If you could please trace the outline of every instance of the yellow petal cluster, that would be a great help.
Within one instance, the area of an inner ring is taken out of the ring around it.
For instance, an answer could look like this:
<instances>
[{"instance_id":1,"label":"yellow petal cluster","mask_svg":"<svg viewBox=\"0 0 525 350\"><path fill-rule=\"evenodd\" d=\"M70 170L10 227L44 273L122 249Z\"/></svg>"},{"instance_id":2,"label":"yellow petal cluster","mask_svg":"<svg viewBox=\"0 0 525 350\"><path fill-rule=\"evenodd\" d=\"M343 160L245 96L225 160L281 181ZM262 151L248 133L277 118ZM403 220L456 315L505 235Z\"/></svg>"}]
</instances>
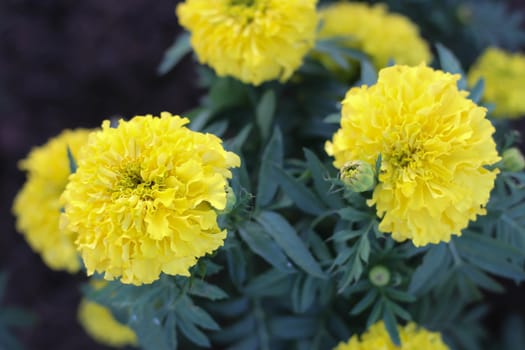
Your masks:
<instances>
[{"instance_id":1,"label":"yellow petal cluster","mask_svg":"<svg viewBox=\"0 0 525 350\"><path fill-rule=\"evenodd\" d=\"M148 116L137 116L128 121L120 120L116 128L111 127L109 121L104 121L100 132L93 133L78 157L78 169L71 177L62 199L65 203L64 223L70 229L78 233L76 242L89 276L96 271L104 274L105 280L120 278L123 283L138 285L155 281L162 272L172 275L189 275L188 269L195 264L198 258L222 246L226 233L217 226L217 211L225 208L227 200L227 186L232 174L229 168L240 166L239 156L224 150L218 137L193 131L187 128L188 119L162 112L160 117Z\"/></svg>"},{"instance_id":2,"label":"yellow petal cluster","mask_svg":"<svg viewBox=\"0 0 525 350\"><path fill-rule=\"evenodd\" d=\"M512 118L516 118L525 115L525 55L519 53L513 54L494 47L490 47L482 54L471 68L468 74L468 81L472 86L482 77L485 83L484 98L487 102L495 103L495 108L493 112L495 117Z\"/></svg>"},{"instance_id":3,"label":"yellow petal cluster","mask_svg":"<svg viewBox=\"0 0 525 350\"><path fill-rule=\"evenodd\" d=\"M486 109L478 106L467 98L467 92L458 91L456 83L460 75L453 75L421 65L413 67L398 65L380 70L377 83L372 86L354 87L347 92L342 109L341 128L334 134L332 142L327 142L325 148L328 154L335 157L334 166L340 169L347 161L362 160L374 165L379 155L383 158L377 184L368 205L376 205L377 215L382 219L378 228L384 232L390 232L395 240L402 241L409 239L417 246L451 240L451 235L459 235L469 222L486 213L485 208L498 170L488 170L485 166L496 163L499 159L492 135L495 129L486 118Z\"/></svg>"},{"instance_id":4,"label":"yellow petal cluster","mask_svg":"<svg viewBox=\"0 0 525 350\"><path fill-rule=\"evenodd\" d=\"M381 321L371 326L364 334L363 333L360 337L356 335L352 336L347 343L340 342L334 350L449 350L448 346L442 341L441 336L438 332L431 332L412 323L408 323L405 327L397 326L401 342L401 346L399 347L393 344L385 327L384 323Z\"/></svg>"},{"instance_id":5,"label":"yellow petal cluster","mask_svg":"<svg viewBox=\"0 0 525 350\"><path fill-rule=\"evenodd\" d=\"M431 59L431 54L427 44L419 34L418 27L403 15L388 12L387 7L383 4L369 5L364 3L338 2L322 8L319 15L321 23L319 38L344 37L348 38L344 43L349 47L361 50L370 56L377 69L386 66L391 59L400 64L414 65L424 62L428 63Z\"/></svg>"},{"instance_id":6,"label":"yellow petal cluster","mask_svg":"<svg viewBox=\"0 0 525 350\"><path fill-rule=\"evenodd\" d=\"M18 231L22 233L32 249L40 254L44 262L51 268L57 270L65 270L72 273L78 271L80 267L78 254L74 245L75 235L71 230L59 230L59 223L61 207L59 199L66 186L70 172L70 167L67 152L68 146L75 157L80 149L87 141L90 130L78 129L74 131L66 130L54 138L50 139L45 145L33 149L25 159L21 161L19 167L27 172L27 180L15 198L13 206L13 211L16 217L16 226Z\"/></svg>"},{"instance_id":7,"label":"yellow petal cluster","mask_svg":"<svg viewBox=\"0 0 525 350\"><path fill-rule=\"evenodd\" d=\"M100 343L108 346L117 347L123 347L129 345L137 345L137 338L132 329L125 325L120 323L114 318L109 309L97 303L83 299L80 304L78 310L78 320L86 332L94 339Z\"/></svg>"},{"instance_id":8,"label":"yellow petal cluster","mask_svg":"<svg viewBox=\"0 0 525 350\"><path fill-rule=\"evenodd\" d=\"M208 0L187 0L183 3L179 4L176 11L180 24L191 32L191 44L200 62L211 66L219 76L232 76L246 83L258 85L266 81L277 79L285 82L301 64L304 56L314 45L317 22L316 0L216 0L212 2Z\"/></svg>"}]
</instances>

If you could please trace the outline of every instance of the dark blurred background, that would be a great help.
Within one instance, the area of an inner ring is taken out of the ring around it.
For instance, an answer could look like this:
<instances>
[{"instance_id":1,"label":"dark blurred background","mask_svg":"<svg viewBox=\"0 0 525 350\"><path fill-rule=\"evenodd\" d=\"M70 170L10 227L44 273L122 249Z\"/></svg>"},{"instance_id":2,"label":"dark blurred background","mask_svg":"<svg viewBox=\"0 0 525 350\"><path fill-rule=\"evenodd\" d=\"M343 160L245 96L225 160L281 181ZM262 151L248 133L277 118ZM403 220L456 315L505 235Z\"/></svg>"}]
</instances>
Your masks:
<instances>
[{"instance_id":1,"label":"dark blurred background","mask_svg":"<svg viewBox=\"0 0 525 350\"><path fill-rule=\"evenodd\" d=\"M76 320L76 308L80 298L78 287L82 277L52 271L45 266L38 255L33 253L21 235L15 231L11 208L13 198L23 183L25 177L17 168L17 161L25 156L33 146L42 144L65 128L96 127L105 119L113 115L130 116L165 111L180 114L199 103L191 58L187 58L165 77L157 77L156 69L165 51L180 31L174 12L176 0L129 0L123 1L101 0L0 0L0 7L0 215L0 270L7 271L9 278L6 296L0 305L16 305L36 313L37 321L34 326L18 334L28 349L53 349L57 350L86 349L109 349L95 343L85 335Z\"/></svg>"},{"instance_id":2,"label":"dark blurred background","mask_svg":"<svg viewBox=\"0 0 525 350\"><path fill-rule=\"evenodd\" d=\"M17 168L17 161L25 156L33 146L42 144L65 128L98 127L102 120L114 115L130 116L148 113L156 114L165 110L174 113L183 113L197 104L201 92L195 88L196 78L191 58L187 57L166 76L157 77L156 69L165 51L180 31L174 12L176 0L129 0L125 1L105 0L0 0L0 178L1 193L0 204L0 270L7 271L9 278L6 296L0 305L16 305L36 313L37 321L33 327L17 332L27 349L82 350L110 349L97 344L84 334L76 320L76 309L80 299L79 284L83 279L81 275L73 276L48 269L15 230L11 207L13 198L23 183L25 177ZM519 310L523 297L523 289L506 282L509 290L505 296L488 296L495 309L487 319L488 328L497 328L501 316L512 310ZM509 1L514 8L525 8L524 0Z\"/></svg>"}]
</instances>

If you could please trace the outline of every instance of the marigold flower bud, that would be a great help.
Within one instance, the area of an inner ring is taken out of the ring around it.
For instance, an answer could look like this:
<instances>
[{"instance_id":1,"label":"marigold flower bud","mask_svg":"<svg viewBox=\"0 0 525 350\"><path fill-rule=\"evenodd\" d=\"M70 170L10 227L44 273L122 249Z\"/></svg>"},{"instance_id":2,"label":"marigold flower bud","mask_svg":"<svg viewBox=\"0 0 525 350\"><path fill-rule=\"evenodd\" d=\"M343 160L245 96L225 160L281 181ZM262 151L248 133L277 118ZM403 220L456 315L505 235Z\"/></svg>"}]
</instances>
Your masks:
<instances>
[{"instance_id":1,"label":"marigold flower bud","mask_svg":"<svg viewBox=\"0 0 525 350\"><path fill-rule=\"evenodd\" d=\"M386 286L390 281L390 279L391 275L389 270L385 267L381 265L377 265L371 269L368 276L370 281L374 286L381 287Z\"/></svg>"},{"instance_id":2,"label":"marigold flower bud","mask_svg":"<svg viewBox=\"0 0 525 350\"><path fill-rule=\"evenodd\" d=\"M226 195L226 204L225 208L220 212L224 214L230 213L235 206L237 201L236 196L233 190L230 186L225 187Z\"/></svg>"},{"instance_id":3,"label":"marigold flower bud","mask_svg":"<svg viewBox=\"0 0 525 350\"><path fill-rule=\"evenodd\" d=\"M515 172L522 171L525 167L525 159L523 155L518 148L513 147L504 151L502 155L502 169L506 171Z\"/></svg>"},{"instance_id":4,"label":"marigold flower bud","mask_svg":"<svg viewBox=\"0 0 525 350\"><path fill-rule=\"evenodd\" d=\"M375 183L375 176L374 171L371 165L363 161L351 161L344 164L340 171L340 178L343 182L346 188L354 192L362 192L370 190L374 187Z\"/></svg>"}]
</instances>

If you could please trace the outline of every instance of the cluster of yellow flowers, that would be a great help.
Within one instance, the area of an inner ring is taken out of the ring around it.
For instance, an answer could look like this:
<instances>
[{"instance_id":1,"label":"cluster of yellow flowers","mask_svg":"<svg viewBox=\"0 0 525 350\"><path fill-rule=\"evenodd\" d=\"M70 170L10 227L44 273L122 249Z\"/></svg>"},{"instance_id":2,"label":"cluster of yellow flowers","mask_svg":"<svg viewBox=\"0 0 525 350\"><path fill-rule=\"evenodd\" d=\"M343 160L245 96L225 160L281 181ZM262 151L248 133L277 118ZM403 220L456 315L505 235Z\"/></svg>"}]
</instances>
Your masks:
<instances>
[{"instance_id":1,"label":"cluster of yellow flowers","mask_svg":"<svg viewBox=\"0 0 525 350\"><path fill-rule=\"evenodd\" d=\"M105 120L99 130L66 131L30 153L19 165L28 172L28 180L16 198L13 209L17 217L17 228L51 268L77 272L82 261L89 275L100 272L106 280L119 279L122 283L139 285L156 281L161 274L190 276L189 269L202 257L223 245L227 232L218 226L218 213L227 207L231 168L240 166L239 156L224 149L219 137L189 130L187 119L164 112L158 117L147 115L119 121L116 126ZM374 206L380 222L379 229L398 241L411 240L416 247L449 240L483 214L499 170L492 166L500 160L493 137L495 129L486 117L487 109L476 104L456 86L460 76L433 69L425 65L431 58L430 51L414 25L404 16L388 13L385 6L342 2L326 7L319 14L322 24L318 38L347 37L347 46L367 52L377 67L384 67L391 58L400 64L380 70L376 85L350 88L342 102L341 127L325 145L326 154L334 157L333 165L340 170L342 180L356 192L373 191L367 205ZM314 46L318 21L315 0L217 0L211 5L209 0L187 0L176 8L180 23L191 32L191 42L200 62L210 64L220 76L234 76L246 83L257 85L272 79L287 80L300 65L307 52ZM525 99L519 89L521 82L516 76L525 75L525 57L509 56L498 49L490 49L470 71L469 82L482 77L486 80L486 100L496 103L495 115L516 116L525 112ZM412 323L399 328L402 348L393 346L383 323L379 321L360 337L354 336L346 343L339 344L335 350L409 349L447 350L439 334L427 331ZM79 308L79 318L90 334L108 344L119 346L138 343L134 332L114 320L108 309L84 300ZM70 155L75 159L76 170L71 174ZM378 158L382 161L377 175L374 169Z\"/></svg>"},{"instance_id":2,"label":"cluster of yellow flowers","mask_svg":"<svg viewBox=\"0 0 525 350\"><path fill-rule=\"evenodd\" d=\"M403 327L398 326L398 330L401 342L401 347L396 346L391 340L383 322L381 321L371 326L361 337L356 335L352 336L347 343L341 343L333 350L447 350L449 349L442 340L440 334L436 332L432 332L420 327L413 323L409 323Z\"/></svg>"},{"instance_id":3,"label":"cluster of yellow flowers","mask_svg":"<svg viewBox=\"0 0 525 350\"><path fill-rule=\"evenodd\" d=\"M65 270L72 273L80 270L80 263L74 243L76 236L72 230L59 230L59 222L61 206L58 199L67 185L70 169L67 152L69 147L70 152L75 156L88 139L89 130L78 129L74 131L66 130L43 146L38 147L31 151L27 158L20 162L20 169L27 171L27 181L14 200L13 210L17 218L16 226L19 232L23 233L31 248L42 255L44 262L51 268L57 270Z\"/></svg>"},{"instance_id":4,"label":"cluster of yellow flowers","mask_svg":"<svg viewBox=\"0 0 525 350\"><path fill-rule=\"evenodd\" d=\"M220 139L213 135L195 132L185 127L189 120L163 112L160 118L151 116L139 116L127 121L121 120L117 128L112 128L109 121L104 122L101 130L90 133L84 130L63 133L44 146L35 150L22 163L23 168L29 170L28 181L15 200L14 211L17 216L18 229L23 232L34 249L39 252L51 267L76 272L79 268L77 249L90 275L97 271L105 274L106 279L120 278L122 282L135 284L150 283L158 279L161 272L174 275L189 275L188 269L194 265L198 258L222 246L226 233L217 225L217 212L226 208L228 180L232 176L229 168L239 166L240 160L238 156L223 149ZM71 176L67 153L68 146L76 158L78 167Z\"/></svg>"},{"instance_id":5,"label":"cluster of yellow flowers","mask_svg":"<svg viewBox=\"0 0 525 350\"><path fill-rule=\"evenodd\" d=\"M345 37L348 47L361 49L370 56L377 67L384 67L390 59L403 64L417 64L430 61L431 55L428 46L419 34L416 26L407 18L398 14L388 13L384 5L369 6L361 3L338 3L328 6L316 13L316 0L218 0L211 6L207 0L189 0L178 5L177 12L180 24L191 32L191 43L199 61L209 65L221 76L233 76L246 83L257 85L274 78L285 82L302 63L304 57L314 45L316 38ZM321 22L321 31L316 35L316 29L319 18Z\"/></svg>"},{"instance_id":6,"label":"cluster of yellow flowers","mask_svg":"<svg viewBox=\"0 0 525 350\"><path fill-rule=\"evenodd\" d=\"M450 240L452 234L459 235L468 222L483 214L498 170L488 170L484 167L498 162L499 158L492 135L495 129L485 117L486 109L478 106L466 97L468 92L458 91L456 83L460 75L453 75L421 65L416 67L402 66L393 66L380 71L377 83L371 87L363 86L350 89L343 102L341 127L335 134L332 142L326 142L326 153L335 157L334 166L341 169L348 161L361 160L373 165L381 154L382 160L380 174L369 205L376 205L377 214L382 219L378 229L384 232L391 232L394 239L400 242L410 238L416 246Z\"/></svg>"},{"instance_id":7,"label":"cluster of yellow flowers","mask_svg":"<svg viewBox=\"0 0 525 350\"><path fill-rule=\"evenodd\" d=\"M221 76L233 76L246 83L258 85L265 81L277 79L285 82L301 64L304 56L314 45L317 22L316 6L317 0L215 0L212 5L209 0L189 0L178 5L177 14L181 25L191 31L191 40L192 46L200 62L208 64Z\"/></svg>"},{"instance_id":8,"label":"cluster of yellow flowers","mask_svg":"<svg viewBox=\"0 0 525 350\"><path fill-rule=\"evenodd\" d=\"M384 4L369 5L364 3L338 2L321 9L320 14L321 28L319 32L319 38L339 37L344 39L343 43L348 47L361 50L370 56L375 66L382 69L391 60L398 64L416 65L423 62L429 63L431 59L431 54L427 44L419 34L418 28L407 18L399 14L389 13Z\"/></svg>"},{"instance_id":9,"label":"cluster of yellow flowers","mask_svg":"<svg viewBox=\"0 0 525 350\"><path fill-rule=\"evenodd\" d=\"M479 78L483 78L485 83L484 98L485 101L495 103L495 108L493 112L495 117L517 118L525 114L525 91L523 88L525 81L525 55L521 54L512 54L500 49L494 47L490 47L482 54L471 68L468 75L468 80L471 85L475 84Z\"/></svg>"}]
</instances>

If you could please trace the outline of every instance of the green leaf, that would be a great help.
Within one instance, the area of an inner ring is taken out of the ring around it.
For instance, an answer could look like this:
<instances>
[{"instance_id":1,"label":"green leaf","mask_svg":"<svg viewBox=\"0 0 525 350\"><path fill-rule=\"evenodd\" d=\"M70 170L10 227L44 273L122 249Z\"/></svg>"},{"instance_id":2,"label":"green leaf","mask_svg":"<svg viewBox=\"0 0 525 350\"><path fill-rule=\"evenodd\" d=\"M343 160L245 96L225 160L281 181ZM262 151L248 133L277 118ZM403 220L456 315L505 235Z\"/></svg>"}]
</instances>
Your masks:
<instances>
[{"instance_id":1,"label":"green leaf","mask_svg":"<svg viewBox=\"0 0 525 350\"><path fill-rule=\"evenodd\" d=\"M410 313L394 302L388 301L386 302L393 312L397 315L403 319L407 321L411 321L412 319L412 317Z\"/></svg>"},{"instance_id":2,"label":"green leaf","mask_svg":"<svg viewBox=\"0 0 525 350\"><path fill-rule=\"evenodd\" d=\"M161 320L154 316L148 312L138 314L132 314L130 318L129 325L133 330L136 333L139 343L144 350L172 350L177 348L177 343L173 344L170 340L176 339L176 328L174 327L167 329L168 333L168 337L163 326L162 325ZM175 325L175 320L171 320L170 323Z\"/></svg>"},{"instance_id":3,"label":"green leaf","mask_svg":"<svg viewBox=\"0 0 525 350\"><path fill-rule=\"evenodd\" d=\"M464 77L465 75L463 70L459 61L450 50L443 45L437 42L436 47L438 54L441 67L443 70L455 74L460 74L461 76L457 83L458 89L463 90L467 90L467 85L466 81Z\"/></svg>"},{"instance_id":4,"label":"green leaf","mask_svg":"<svg viewBox=\"0 0 525 350\"><path fill-rule=\"evenodd\" d=\"M260 100L256 108L256 121L259 128L261 132L262 139L265 140L268 138L272 124L275 111L276 107L276 98L275 94L273 90L267 90L263 95Z\"/></svg>"},{"instance_id":5,"label":"green leaf","mask_svg":"<svg viewBox=\"0 0 525 350\"><path fill-rule=\"evenodd\" d=\"M330 207L336 209L344 207L344 203L339 196L332 192L331 186L331 182L326 180L329 175L327 170L316 155L311 151L305 148L303 148L304 153L307 161L308 169L311 171L315 189L317 193L323 202Z\"/></svg>"},{"instance_id":6,"label":"green leaf","mask_svg":"<svg viewBox=\"0 0 525 350\"><path fill-rule=\"evenodd\" d=\"M77 163L71 150L69 146L67 146L67 152L68 162L69 166L70 174L74 174L76 172L77 168Z\"/></svg>"},{"instance_id":7,"label":"green leaf","mask_svg":"<svg viewBox=\"0 0 525 350\"><path fill-rule=\"evenodd\" d=\"M315 334L319 327L319 322L317 318L302 316L283 316L281 317L275 317L269 320L269 330L271 334L277 338L290 340L295 339L299 339L310 338Z\"/></svg>"},{"instance_id":8,"label":"green leaf","mask_svg":"<svg viewBox=\"0 0 525 350\"><path fill-rule=\"evenodd\" d=\"M447 246L443 243L437 245L433 245L427 252L424 257L421 265L417 268L412 276L408 290L409 294L418 294L425 286L429 288L430 281L435 280L435 276L438 271L444 267L443 264L448 253Z\"/></svg>"},{"instance_id":9,"label":"green leaf","mask_svg":"<svg viewBox=\"0 0 525 350\"><path fill-rule=\"evenodd\" d=\"M378 296L378 290L374 288L375 289L372 289L351 309L350 314L353 315L357 315L364 311L366 309L375 301L377 296Z\"/></svg>"},{"instance_id":10,"label":"green leaf","mask_svg":"<svg viewBox=\"0 0 525 350\"><path fill-rule=\"evenodd\" d=\"M216 78L213 83L209 91L209 100L210 106L213 112L217 112L243 104L247 98L246 86L238 80L227 77L222 78Z\"/></svg>"},{"instance_id":11,"label":"green leaf","mask_svg":"<svg viewBox=\"0 0 525 350\"><path fill-rule=\"evenodd\" d=\"M157 75L163 75L165 74L175 67L186 54L190 53L192 49L190 41L190 33L183 33L176 39L172 46L165 51L163 58L160 64L157 69Z\"/></svg>"},{"instance_id":12,"label":"green leaf","mask_svg":"<svg viewBox=\"0 0 525 350\"><path fill-rule=\"evenodd\" d=\"M350 206L346 207L338 210L337 212L340 217L350 222L357 222L366 220L370 220L374 218L374 216L372 216L371 212L367 211L361 211L357 209Z\"/></svg>"},{"instance_id":13,"label":"green leaf","mask_svg":"<svg viewBox=\"0 0 525 350\"><path fill-rule=\"evenodd\" d=\"M229 297L223 290L216 286L208 283L203 280L195 278L191 282L191 286L188 292L191 295L206 298L214 301L224 299Z\"/></svg>"},{"instance_id":14,"label":"green leaf","mask_svg":"<svg viewBox=\"0 0 525 350\"><path fill-rule=\"evenodd\" d=\"M386 329L389 334L390 338L392 341L396 346L400 346L401 342L399 334L397 327L397 323L394 315L389 304L385 303L383 311L383 319L385 326Z\"/></svg>"},{"instance_id":15,"label":"green leaf","mask_svg":"<svg viewBox=\"0 0 525 350\"><path fill-rule=\"evenodd\" d=\"M504 260L509 259L525 259L525 252L513 246L512 246L493 238L474 233L464 232L461 236L454 239L457 246L460 251L464 250L473 251L482 255L490 255L493 257L498 257Z\"/></svg>"},{"instance_id":16,"label":"green leaf","mask_svg":"<svg viewBox=\"0 0 525 350\"><path fill-rule=\"evenodd\" d=\"M211 344L207 336L201 331L191 322L188 320L179 318L177 324L178 329L182 332L187 339L193 343L203 347L210 348Z\"/></svg>"},{"instance_id":17,"label":"green leaf","mask_svg":"<svg viewBox=\"0 0 525 350\"><path fill-rule=\"evenodd\" d=\"M246 278L247 271L246 270L246 259L241 247L239 243L231 245L231 248L226 250L226 255L229 275L232 282L238 287L242 286Z\"/></svg>"},{"instance_id":18,"label":"green leaf","mask_svg":"<svg viewBox=\"0 0 525 350\"><path fill-rule=\"evenodd\" d=\"M294 262L306 272L314 276L325 279L326 276L301 239L300 239L295 230L283 217L276 213L272 212L261 212L257 218L257 220L265 229L267 233L271 236L290 258Z\"/></svg>"},{"instance_id":19,"label":"green leaf","mask_svg":"<svg viewBox=\"0 0 525 350\"><path fill-rule=\"evenodd\" d=\"M279 166L274 166L274 173L275 177L274 180L280 184L282 189L293 201L300 209L307 213L314 215L319 215L325 212L326 208L321 205L321 201L303 184L289 174Z\"/></svg>"},{"instance_id":20,"label":"green leaf","mask_svg":"<svg viewBox=\"0 0 525 350\"><path fill-rule=\"evenodd\" d=\"M374 324L378 321L383 310L383 304L382 300L375 303L367 319L366 326L368 328Z\"/></svg>"},{"instance_id":21,"label":"green leaf","mask_svg":"<svg viewBox=\"0 0 525 350\"><path fill-rule=\"evenodd\" d=\"M242 147L247 139L252 129L252 125L248 124L233 138L225 142L225 148L237 154L240 154L241 152Z\"/></svg>"},{"instance_id":22,"label":"green leaf","mask_svg":"<svg viewBox=\"0 0 525 350\"><path fill-rule=\"evenodd\" d=\"M387 288L385 291L388 296L394 300L396 300L402 302L411 303L416 301L417 299L416 297L406 292L397 290L398 289L391 288Z\"/></svg>"},{"instance_id":23,"label":"green leaf","mask_svg":"<svg viewBox=\"0 0 525 350\"><path fill-rule=\"evenodd\" d=\"M464 264L459 268L464 277L462 278L468 279L480 287L492 292L498 293L502 293L506 290L504 287L485 273L477 268L468 264Z\"/></svg>"},{"instance_id":24,"label":"green leaf","mask_svg":"<svg viewBox=\"0 0 525 350\"><path fill-rule=\"evenodd\" d=\"M291 296L292 305L294 312L299 313L304 313L313 303L315 299L317 290L317 284L314 278L308 275L302 274L297 275L292 287Z\"/></svg>"},{"instance_id":25,"label":"green leaf","mask_svg":"<svg viewBox=\"0 0 525 350\"><path fill-rule=\"evenodd\" d=\"M370 86L374 85L377 81L378 76L376 70L373 65L372 65L368 59L364 59L366 60L361 60L361 74L360 83Z\"/></svg>"},{"instance_id":26,"label":"green leaf","mask_svg":"<svg viewBox=\"0 0 525 350\"><path fill-rule=\"evenodd\" d=\"M189 128L194 131L202 131L206 125L212 118L214 115L212 110L210 109L198 109L200 110L196 110L194 115L190 118L191 121L189 125Z\"/></svg>"},{"instance_id":27,"label":"green leaf","mask_svg":"<svg viewBox=\"0 0 525 350\"><path fill-rule=\"evenodd\" d=\"M179 319L183 319L185 323L186 322L190 322L202 328L209 330L219 330L220 327L213 319L208 313L201 308L195 305L189 297L183 295L178 301L175 308L175 311Z\"/></svg>"},{"instance_id":28,"label":"green leaf","mask_svg":"<svg viewBox=\"0 0 525 350\"><path fill-rule=\"evenodd\" d=\"M231 318L237 317L244 313L248 311L250 307L250 303L248 297L240 297L237 299L229 299L224 301L218 302L208 303L207 308L215 314L222 317Z\"/></svg>"},{"instance_id":29,"label":"green leaf","mask_svg":"<svg viewBox=\"0 0 525 350\"><path fill-rule=\"evenodd\" d=\"M468 97L475 103L478 104L483 96L483 94L485 86L484 79L480 78L476 83L472 89L471 88L470 93Z\"/></svg>"},{"instance_id":30,"label":"green leaf","mask_svg":"<svg viewBox=\"0 0 525 350\"><path fill-rule=\"evenodd\" d=\"M243 240L253 252L260 256L277 269L286 273L290 273L296 271L279 246L264 230L260 225L254 222L244 222L238 229L239 234Z\"/></svg>"},{"instance_id":31,"label":"green leaf","mask_svg":"<svg viewBox=\"0 0 525 350\"><path fill-rule=\"evenodd\" d=\"M324 123L335 124L340 124L341 118L341 114L339 113L334 113L325 117L323 120Z\"/></svg>"},{"instance_id":32,"label":"green leaf","mask_svg":"<svg viewBox=\"0 0 525 350\"><path fill-rule=\"evenodd\" d=\"M225 344L232 343L239 339L249 336L255 331L256 321L253 313L249 313L248 315L228 326L223 328L220 332L213 333L211 337L214 342L221 344Z\"/></svg>"},{"instance_id":33,"label":"green leaf","mask_svg":"<svg viewBox=\"0 0 525 350\"><path fill-rule=\"evenodd\" d=\"M225 133L227 129L229 124L227 120L222 120L215 122L206 126L202 131L204 133L209 133L215 135L219 137L222 137L224 133Z\"/></svg>"},{"instance_id":34,"label":"green leaf","mask_svg":"<svg viewBox=\"0 0 525 350\"><path fill-rule=\"evenodd\" d=\"M288 292L290 285L290 275L275 269L272 269L252 279L244 289L245 294L253 297L274 296L281 296Z\"/></svg>"},{"instance_id":35,"label":"green leaf","mask_svg":"<svg viewBox=\"0 0 525 350\"><path fill-rule=\"evenodd\" d=\"M278 189L278 183L274 180L275 166L282 166L283 162L283 151L282 136L279 129L275 127L274 132L263 153L258 179L259 181L257 189L256 202L256 208L260 208L270 204L270 203Z\"/></svg>"}]
</instances>

